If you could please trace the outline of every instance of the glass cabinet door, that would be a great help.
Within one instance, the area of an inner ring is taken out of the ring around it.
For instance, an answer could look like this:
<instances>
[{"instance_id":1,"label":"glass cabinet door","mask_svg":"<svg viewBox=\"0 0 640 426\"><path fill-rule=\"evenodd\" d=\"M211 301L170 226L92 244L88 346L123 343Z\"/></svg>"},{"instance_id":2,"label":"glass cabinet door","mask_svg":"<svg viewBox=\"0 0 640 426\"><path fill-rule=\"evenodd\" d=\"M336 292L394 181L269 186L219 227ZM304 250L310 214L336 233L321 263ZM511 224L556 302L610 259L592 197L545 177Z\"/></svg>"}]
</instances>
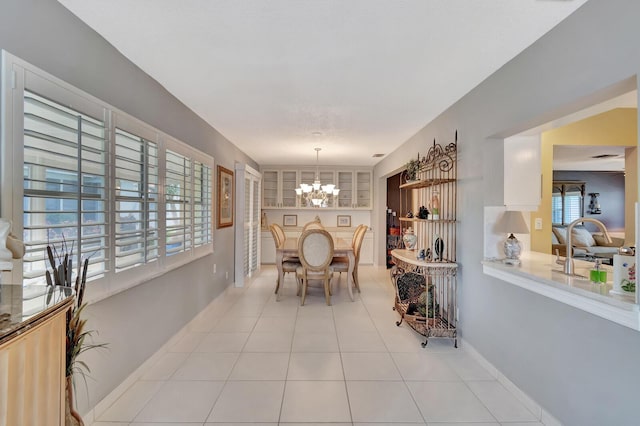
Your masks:
<instances>
[{"instance_id":1,"label":"glass cabinet door","mask_svg":"<svg viewBox=\"0 0 640 426\"><path fill-rule=\"evenodd\" d=\"M278 171L263 171L262 176L263 185L262 183L263 192L262 205L266 208L273 208L278 207Z\"/></svg>"},{"instance_id":2,"label":"glass cabinet door","mask_svg":"<svg viewBox=\"0 0 640 426\"><path fill-rule=\"evenodd\" d=\"M322 207L346 209L370 209L372 205L372 172L368 170L355 170L320 170L318 177L322 185L333 184L340 190L336 200L329 197L327 204ZM301 208L310 207L296 194L295 189L302 183L312 185L316 178L316 170L310 168L299 170L262 170L262 208Z\"/></svg>"},{"instance_id":3,"label":"glass cabinet door","mask_svg":"<svg viewBox=\"0 0 640 426\"><path fill-rule=\"evenodd\" d=\"M349 171L338 171L337 176L337 185L340 190L338 197L338 207L345 208L351 208L353 205L353 188L354 184L353 179L353 172Z\"/></svg>"},{"instance_id":4,"label":"glass cabinet door","mask_svg":"<svg viewBox=\"0 0 640 426\"><path fill-rule=\"evenodd\" d=\"M361 208L371 208L371 172L367 171L357 171L356 174L356 200L355 198L356 207Z\"/></svg>"},{"instance_id":5,"label":"glass cabinet door","mask_svg":"<svg viewBox=\"0 0 640 426\"><path fill-rule=\"evenodd\" d=\"M296 186L297 188L297 171L282 171L282 180L281 191L282 207L290 207L295 208L297 205L297 197L295 191Z\"/></svg>"}]
</instances>

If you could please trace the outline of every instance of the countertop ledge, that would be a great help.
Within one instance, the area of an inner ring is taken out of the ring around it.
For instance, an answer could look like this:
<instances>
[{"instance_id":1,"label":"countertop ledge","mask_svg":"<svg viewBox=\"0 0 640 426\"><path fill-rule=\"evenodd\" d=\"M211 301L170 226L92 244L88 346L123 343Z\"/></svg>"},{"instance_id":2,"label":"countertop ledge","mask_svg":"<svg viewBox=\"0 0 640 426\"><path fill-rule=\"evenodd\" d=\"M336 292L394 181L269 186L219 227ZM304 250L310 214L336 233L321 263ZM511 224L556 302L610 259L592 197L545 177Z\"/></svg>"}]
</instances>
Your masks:
<instances>
[{"instance_id":1,"label":"countertop ledge","mask_svg":"<svg viewBox=\"0 0 640 426\"><path fill-rule=\"evenodd\" d=\"M0 345L10 340L36 325L43 320L60 311L68 309L74 301L74 292L72 288L59 286L32 285L24 286L19 284L1 284L0 289Z\"/></svg>"},{"instance_id":2,"label":"countertop ledge","mask_svg":"<svg viewBox=\"0 0 640 426\"><path fill-rule=\"evenodd\" d=\"M640 332L640 306L634 302L633 296L626 296L608 293L612 286L610 282L605 285L593 284L587 279L583 279L566 276L562 272L562 266L555 263L555 256L541 253L531 252L521 255L521 265L515 266L505 264L499 260L482 260L483 273L549 298L582 310ZM575 260L576 273L586 276L593 263ZM608 272L609 282L613 276L612 268L608 266L603 266Z\"/></svg>"}]
</instances>

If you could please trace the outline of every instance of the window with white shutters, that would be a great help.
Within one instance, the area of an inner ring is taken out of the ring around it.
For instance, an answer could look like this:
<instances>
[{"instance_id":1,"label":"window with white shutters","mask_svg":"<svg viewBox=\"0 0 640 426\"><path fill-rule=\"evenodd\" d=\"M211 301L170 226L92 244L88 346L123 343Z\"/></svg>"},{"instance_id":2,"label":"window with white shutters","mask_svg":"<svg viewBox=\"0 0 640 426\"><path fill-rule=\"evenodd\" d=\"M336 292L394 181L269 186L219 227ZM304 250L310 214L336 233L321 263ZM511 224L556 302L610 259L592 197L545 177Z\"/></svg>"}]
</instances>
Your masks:
<instances>
[{"instance_id":1,"label":"window with white shutters","mask_svg":"<svg viewBox=\"0 0 640 426\"><path fill-rule=\"evenodd\" d=\"M149 141L132 133L116 128L115 133L115 264L116 272L156 260L159 256L158 244L159 238L158 209L158 146L156 142Z\"/></svg>"},{"instance_id":2,"label":"window with white shutters","mask_svg":"<svg viewBox=\"0 0 640 426\"><path fill-rule=\"evenodd\" d=\"M78 265L81 259L89 258L88 278L104 275L107 268L108 249L107 236L108 219L107 214L106 179L107 149L105 137L105 123L103 119L66 106L25 89L24 93L23 198L23 237L27 252L23 261L23 276L26 284L41 281L48 266L45 262L45 252L47 244L58 247L65 242L68 252L74 252L73 264Z\"/></svg>"},{"instance_id":3,"label":"window with white shutters","mask_svg":"<svg viewBox=\"0 0 640 426\"><path fill-rule=\"evenodd\" d=\"M14 234L21 232L27 250L21 268L14 268L11 279L26 284L45 284L45 271L50 268L45 251L48 245L73 254L74 276L83 259L89 259L88 280L92 300L96 300L145 281L166 271L213 252L212 172L213 158L167 135L3 51L2 98L7 101L2 110L0 171L3 177L2 217L12 220Z\"/></svg>"},{"instance_id":4,"label":"window with white shutters","mask_svg":"<svg viewBox=\"0 0 640 426\"><path fill-rule=\"evenodd\" d=\"M585 182L559 181L553 181L552 204L552 224L566 225L579 218L584 216L584 202Z\"/></svg>"}]
</instances>

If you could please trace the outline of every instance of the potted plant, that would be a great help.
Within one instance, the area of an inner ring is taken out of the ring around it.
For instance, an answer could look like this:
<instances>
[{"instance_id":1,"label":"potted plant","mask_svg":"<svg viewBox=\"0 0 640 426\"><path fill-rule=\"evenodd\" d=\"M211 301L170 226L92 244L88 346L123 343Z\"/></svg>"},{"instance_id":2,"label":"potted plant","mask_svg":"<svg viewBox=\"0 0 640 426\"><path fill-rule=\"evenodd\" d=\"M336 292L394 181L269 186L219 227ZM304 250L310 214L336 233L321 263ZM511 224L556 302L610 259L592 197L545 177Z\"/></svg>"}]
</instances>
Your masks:
<instances>
[{"instance_id":1,"label":"potted plant","mask_svg":"<svg viewBox=\"0 0 640 426\"><path fill-rule=\"evenodd\" d=\"M87 258L80 263L74 280L73 275L73 243L69 251L64 236L59 251L52 245L47 245L47 257L52 270L46 270L47 285L57 285L74 288L76 300L67 314L66 321L66 363L65 367L66 383L65 395L66 399L65 409L66 425L83 426L84 422L78 412L74 409L73 386L73 373L80 373L83 377L90 371L87 365L82 361L77 359L79 355L93 348L105 347L107 344L96 344L90 343L85 339L92 335L93 331L84 329L87 321L81 318L83 310L87 303L83 303L89 259Z\"/></svg>"},{"instance_id":2,"label":"potted plant","mask_svg":"<svg viewBox=\"0 0 640 426\"><path fill-rule=\"evenodd\" d=\"M418 174L422 167L421 161L419 159L412 159L407 162L405 166L405 178L407 182L414 181L418 179Z\"/></svg>"}]
</instances>

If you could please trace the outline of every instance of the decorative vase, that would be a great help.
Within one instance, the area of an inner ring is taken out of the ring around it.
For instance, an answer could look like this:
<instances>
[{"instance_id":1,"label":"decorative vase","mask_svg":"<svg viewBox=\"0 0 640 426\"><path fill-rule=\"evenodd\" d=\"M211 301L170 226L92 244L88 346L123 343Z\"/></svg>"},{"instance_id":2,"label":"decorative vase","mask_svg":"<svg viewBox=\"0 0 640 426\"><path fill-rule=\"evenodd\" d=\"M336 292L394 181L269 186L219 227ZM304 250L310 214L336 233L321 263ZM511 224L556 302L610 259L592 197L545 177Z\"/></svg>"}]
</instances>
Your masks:
<instances>
[{"instance_id":1,"label":"decorative vase","mask_svg":"<svg viewBox=\"0 0 640 426\"><path fill-rule=\"evenodd\" d=\"M406 249L411 250L415 249L417 238L412 229L413 228L408 228L404 235L403 236L403 241Z\"/></svg>"},{"instance_id":2,"label":"decorative vase","mask_svg":"<svg viewBox=\"0 0 640 426\"><path fill-rule=\"evenodd\" d=\"M73 389L73 385L72 376L70 375L66 377L65 408L65 426L84 426L84 423L80 415L74 408Z\"/></svg>"}]
</instances>

